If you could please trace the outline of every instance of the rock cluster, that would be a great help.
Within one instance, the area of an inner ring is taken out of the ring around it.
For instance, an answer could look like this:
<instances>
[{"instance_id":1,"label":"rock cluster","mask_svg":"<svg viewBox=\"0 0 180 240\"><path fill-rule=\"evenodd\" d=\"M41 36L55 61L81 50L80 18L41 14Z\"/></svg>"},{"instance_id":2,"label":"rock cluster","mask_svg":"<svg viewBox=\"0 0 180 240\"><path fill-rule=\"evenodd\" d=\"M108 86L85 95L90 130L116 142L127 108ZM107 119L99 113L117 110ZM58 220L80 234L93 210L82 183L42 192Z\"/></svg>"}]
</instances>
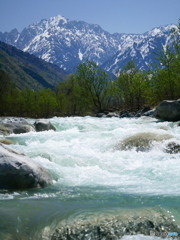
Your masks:
<instances>
[{"instance_id":1,"label":"rock cluster","mask_svg":"<svg viewBox=\"0 0 180 240\"><path fill-rule=\"evenodd\" d=\"M67 223L63 224L57 228L53 235L51 239L67 240L75 240L73 239L79 240L90 239L97 240L101 239L108 240L115 240L120 239L124 236L128 235L132 235L143 234L148 236L152 233L159 234L159 236L167 236L168 232L175 232L179 233L180 230L176 224L172 220L172 219L162 214L156 212L152 212L147 215L143 215L140 213L129 218L124 219L120 216L109 217L107 218L95 220L87 221L74 221L74 223Z\"/></svg>"},{"instance_id":2,"label":"rock cluster","mask_svg":"<svg viewBox=\"0 0 180 240\"><path fill-rule=\"evenodd\" d=\"M103 118L117 117L120 118L134 118L134 117L136 118L144 116L154 117L153 116L155 109L150 110L145 108L145 109L137 111L137 112L124 111L120 112L116 111L118 112L110 112L112 111L108 112L109 111L105 112L98 113L97 112L96 117Z\"/></svg>"},{"instance_id":3,"label":"rock cluster","mask_svg":"<svg viewBox=\"0 0 180 240\"><path fill-rule=\"evenodd\" d=\"M34 124L30 124L28 121L23 118L16 118L11 117L7 118L0 118L0 135L2 135L6 136L13 133L16 134L26 133L32 131L38 131L36 132L42 131L53 130L55 131L56 129L51 123L49 120L43 119L36 120Z\"/></svg>"},{"instance_id":4,"label":"rock cluster","mask_svg":"<svg viewBox=\"0 0 180 240\"><path fill-rule=\"evenodd\" d=\"M34 161L23 154L19 153L8 147L4 146L4 144L11 144L12 142L7 139L1 139L0 142L0 189L21 189L38 188L45 187L52 184L52 179L50 173L44 168ZM43 119L41 120L37 120L34 125L28 123L25 119L21 118L0 118L0 135L6 136L13 133L16 134L24 133L32 131L37 131L56 130L54 126L47 120Z\"/></svg>"},{"instance_id":5,"label":"rock cluster","mask_svg":"<svg viewBox=\"0 0 180 240\"><path fill-rule=\"evenodd\" d=\"M131 112L127 111L121 112L105 112L96 114L96 117L104 117L102 118L111 117L128 118L137 117L135 118L145 116L154 117L163 121L170 121L174 122L176 121L180 121L180 99L172 101L168 100L166 100L162 101L156 108L152 109L151 109L148 107L147 106L143 109L136 112Z\"/></svg>"},{"instance_id":6,"label":"rock cluster","mask_svg":"<svg viewBox=\"0 0 180 240\"><path fill-rule=\"evenodd\" d=\"M12 133L17 134L24 133L32 131L35 131L34 126L30 124L23 118L14 118L10 117L12 118L1 118L0 121L0 135L8 135Z\"/></svg>"}]
</instances>

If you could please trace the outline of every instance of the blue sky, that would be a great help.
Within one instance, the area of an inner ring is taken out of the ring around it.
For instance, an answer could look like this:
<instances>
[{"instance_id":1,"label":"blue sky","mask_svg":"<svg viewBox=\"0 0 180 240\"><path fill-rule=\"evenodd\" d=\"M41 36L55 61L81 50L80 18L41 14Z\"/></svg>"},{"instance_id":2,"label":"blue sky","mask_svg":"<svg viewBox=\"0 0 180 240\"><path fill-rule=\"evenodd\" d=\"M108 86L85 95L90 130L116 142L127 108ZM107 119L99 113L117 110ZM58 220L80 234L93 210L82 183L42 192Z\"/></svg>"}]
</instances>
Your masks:
<instances>
[{"instance_id":1,"label":"blue sky","mask_svg":"<svg viewBox=\"0 0 180 240\"><path fill-rule=\"evenodd\" d=\"M180 0L0 0L0 31L2 32L9 31L16 27L20 31L31 24L41 20L42 19L48 19L59 14L71 20L81 20L90 23L95 23L101 26L105 30L111 33L143 33L161 25L164 25L173 23L177 24L178 20L180 17Z\"/></svg>"}]
</instances>

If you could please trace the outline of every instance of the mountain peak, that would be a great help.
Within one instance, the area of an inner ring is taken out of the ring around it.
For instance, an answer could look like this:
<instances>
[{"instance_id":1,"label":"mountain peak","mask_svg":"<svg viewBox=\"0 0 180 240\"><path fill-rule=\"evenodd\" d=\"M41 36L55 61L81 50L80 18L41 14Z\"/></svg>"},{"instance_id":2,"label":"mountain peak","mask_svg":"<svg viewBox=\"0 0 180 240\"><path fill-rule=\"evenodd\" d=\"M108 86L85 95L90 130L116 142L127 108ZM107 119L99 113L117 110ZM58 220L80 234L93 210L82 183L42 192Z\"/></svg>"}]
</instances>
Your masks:
<instances>
[{"instance_id":1,"label":"mountain peak","mask_svg":"<svg viewBox=\"0 0 180 240\"><path fill-rule=\"evenodd\" d=\"M49 20L52 25L58 25L60 22L63 23L63 24L68 22L68 19L67 19L61 15L59 15L61 14L57 15L53 17L49 18L51 19Z\"/></svg>"},{"instance_id":2,"label":"mountain peak","mask_svg":"<svg viewBox=\"0 0 180 240\"><path fill-rule=\"evenodd\" d=\"M126 64L126 62L133 59L139 69L146 69L154 61L153 56L153 52L157 49L159 49L169 44L171 30L174 25L170 25L157 27L143 34L123 34L121 33L111 34L104 30L98 24L90 24L83 21L71 21L60 14L49 19L44 19L32 25L25 29L20 33L13 31L10 33L0 34L0 40L10 44L24 51L26 51L58 66L69 72L73 72L78 64L86 59L93 61L106 70L114 74Z\"/></svg>"}]
</instances>

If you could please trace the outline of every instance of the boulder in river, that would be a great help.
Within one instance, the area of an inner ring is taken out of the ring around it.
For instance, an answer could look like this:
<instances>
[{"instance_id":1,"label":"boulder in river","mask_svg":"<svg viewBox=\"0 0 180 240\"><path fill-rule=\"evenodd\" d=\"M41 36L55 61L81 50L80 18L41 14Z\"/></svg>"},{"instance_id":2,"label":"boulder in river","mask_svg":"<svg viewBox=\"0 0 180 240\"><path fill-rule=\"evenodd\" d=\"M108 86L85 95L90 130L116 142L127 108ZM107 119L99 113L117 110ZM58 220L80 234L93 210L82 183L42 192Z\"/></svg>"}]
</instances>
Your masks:
<instances>
[{"instance_id":1,"label":"boulder in river","mask_svg":"<svg viewBox=\"0 0 180 240\"><path fill-rule=\"evenodd\" d=\"M7 145L14 144L14 142L8 139L0 139L0 143L6 144Z\"/></svg>"},{"instance_id":2,"label":"boulder in river","mask_svg":"<svg viewBox=\"0 0 180 240\"><path fill-rule=\"evenodd\" d=\"M23 154L16 151L0 143L0 189L21 189L38 188L45 187L48 185L52 184L52 178L49 172L44 168L34 161Z\"/></svg>"},{"instance_id":3,"label":"boulder in river","mask_svg":"<svg viewBox=\"0 0 180 240\"><path fill-rule=\"evenodd\" d=\"M139 133L129 137L125 139L119 144L115 147L115 149L122 150L129 150L133 148L134 148L138 151L144 151L149 150L152 145L152 144L154 141L157 142L170 139L171 138L173 138L173 136L169 134L160 134L145 132L143 133Z\"/></svg>"},{"instance_id":4,"label":"boulder in river","mask_svg":"<svg viewBox=\"0 0 180 240\"><path fill-rule=\"evenodd\" d=\"M45 119L39 119L35 121L34 125L37 132L44 131L52 130L56 131L56 128L52 125L50 121Z\"/></svg>"},{"instance_id":5,"label":"boulder in river","mask_svg":"<svg viewBox=\"0 0 180 240\"><path fill-rule=\"evenodd\" d=\"M48 235L52 237L51 239L56 239L71 240L76 239L80 240L89 239L97 240L101 239L108 240L113 240L122 239L123 235L130 239L134 239L129 237L132 235L143 234L145 236L155 235L160 236L167 236L168 232L174 232L178 235L180 231L179 226L174 222L172 218L165 215L161 213L155 211L149 212L138 211L135 214L132 209L130 214L127 212L123 217L122 215L106 216L104 218L103 213L97 217L89 219L84 220L76 219L71 221L61 222L58 227L54 228L52 227L44 229L44 235ZM49 231L49 234L46 233ZM135 239L138 239L137 236Z\"/></svg>"},{"instance_id":6,"label":"boulder in river","mask_svg":"<svg viewBox=\"0 0 180 240\"><path fill-rule=\"evenodd\" d=\"M154 114L155 117L161 120L168 121L180 121L180 98L179 100L171 101L165 100L160 103L156 108Z\"/></svg>"},{"instance_id":7,"label":"boulder in river","mask_svg":"<svg viewBox=\"0 0 180 240\"><path fill-rule=\"evenodd\" d=\"M180 144L175 142L172 142L168 143L165 150L167 153L174 154L180 153Z\"/></svg>"},{"instance_id":8,"label":"boulder in river","mask_svg":"<svg viewBox=\"0 0 180 240\"><path fill-rule=\"evenodd\" d=\"M33 125L29 123L23 118L16 118L11 117L7 118L1 118L0 121L0 135L5 135L5 136L13 133L16 134L27 133L25 132L35 131L35 129Z\"/></svg>"}]
</instances>

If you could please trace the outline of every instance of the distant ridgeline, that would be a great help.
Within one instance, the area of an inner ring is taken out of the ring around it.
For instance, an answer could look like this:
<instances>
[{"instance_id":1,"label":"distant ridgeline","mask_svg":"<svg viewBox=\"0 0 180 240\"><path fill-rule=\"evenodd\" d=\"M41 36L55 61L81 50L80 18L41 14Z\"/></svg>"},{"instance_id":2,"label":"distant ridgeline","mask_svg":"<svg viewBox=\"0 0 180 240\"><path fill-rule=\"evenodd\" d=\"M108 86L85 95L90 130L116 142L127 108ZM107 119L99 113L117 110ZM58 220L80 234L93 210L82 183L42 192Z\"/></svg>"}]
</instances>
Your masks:
<instances>
[{"instance_id":1,"label":"distant ridgeline","mask_svg":"<svg viewBox=\"0 0 180 240\"><path fill-rule=\"evenodd\" d=\"M0 70L4 70L10 77L12 81L18 89L25 89L27 88L35 90L39 90L43 88L48 88L53 89L59 82L63 81L66 75L66 72L57 66L53 64L47 62L31 54L22 51L14 47L3 42L0 42Z\"/></svg>"},{"instance_id":2,"label":"distant ridgeline","mask_svg":"<svg viewBox=\"0 0 180 240\"><path fill-rule=\"evenodd\" d=\"M133 60L135 63L138 69L143 69L147 70L155 60L154 52L161 49L163 46L167 46L170 42L170 38L169 38L171 31L176 25L170 25L157 27L143 34L134 34L116 33L112 34L102 29L98 24L91 24L81 21L71 21L59 15L46 20L46 18L25 28L19 33L16 28L9 32L1 33L0 31L0 41L2 41L12 45L24 51L33 54L38 57L47 61L55 64L69 73L73 73L79 63L87 59L96 63L104 70L117 76L119 72L128 61Z\"/></svg>"}]
</instances>

